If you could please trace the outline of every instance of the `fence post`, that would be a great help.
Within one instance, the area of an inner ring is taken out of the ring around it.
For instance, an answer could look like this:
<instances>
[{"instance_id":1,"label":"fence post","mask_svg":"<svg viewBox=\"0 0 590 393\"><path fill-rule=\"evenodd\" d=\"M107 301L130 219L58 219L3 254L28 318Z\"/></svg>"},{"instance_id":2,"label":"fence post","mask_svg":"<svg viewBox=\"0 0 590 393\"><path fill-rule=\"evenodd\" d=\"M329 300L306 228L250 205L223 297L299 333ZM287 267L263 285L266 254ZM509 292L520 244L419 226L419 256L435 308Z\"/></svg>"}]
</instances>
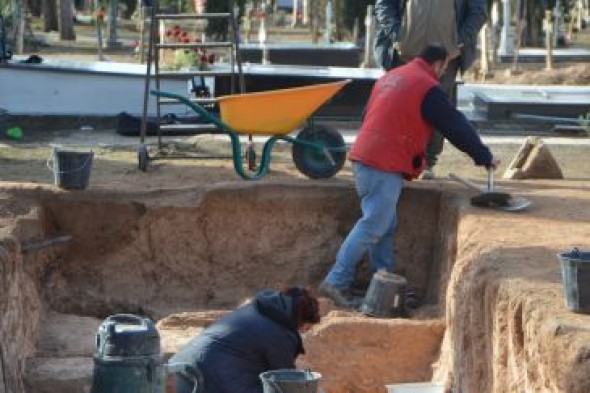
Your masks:
<instances>
[{"instance_id":1,"label":"fence post","mask_svg":"<svg viewBox=\"0 0 590 393\"><path fill-rule=\"evenodd\" d=\"M545 13L545 18L543 24L543 30L545 31L546 53L546 70L553 70L553 52L552 54L553 47L553 43L554 27L552 11L547 9Z\"/></svg>"}]
</instances>

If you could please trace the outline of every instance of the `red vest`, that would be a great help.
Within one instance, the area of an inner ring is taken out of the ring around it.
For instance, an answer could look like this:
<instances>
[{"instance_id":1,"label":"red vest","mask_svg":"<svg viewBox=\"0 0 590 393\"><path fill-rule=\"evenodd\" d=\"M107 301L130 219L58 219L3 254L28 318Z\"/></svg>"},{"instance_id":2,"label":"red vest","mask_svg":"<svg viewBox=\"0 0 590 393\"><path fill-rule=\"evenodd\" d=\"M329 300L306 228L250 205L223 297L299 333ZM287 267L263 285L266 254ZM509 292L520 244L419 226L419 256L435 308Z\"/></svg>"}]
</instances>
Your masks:
<instances>
[{"instance_id":1,"label":"red vest","mask_svg":"<svg viewBox=\"0 0 590 393\"><path fill-rule=\"evenodd\" d=\"M425 149L432 132L432 128L421 116L421 106L426 93L434 86L439 84L433 69L421 58L416 58L404 66L393 69L377 80L372 90L367 107L363 123L349 154L350 159L385 172L391 172L402 173L407 180L417 177L422 171L425 165Z\"/></svg>"}]
</instances>

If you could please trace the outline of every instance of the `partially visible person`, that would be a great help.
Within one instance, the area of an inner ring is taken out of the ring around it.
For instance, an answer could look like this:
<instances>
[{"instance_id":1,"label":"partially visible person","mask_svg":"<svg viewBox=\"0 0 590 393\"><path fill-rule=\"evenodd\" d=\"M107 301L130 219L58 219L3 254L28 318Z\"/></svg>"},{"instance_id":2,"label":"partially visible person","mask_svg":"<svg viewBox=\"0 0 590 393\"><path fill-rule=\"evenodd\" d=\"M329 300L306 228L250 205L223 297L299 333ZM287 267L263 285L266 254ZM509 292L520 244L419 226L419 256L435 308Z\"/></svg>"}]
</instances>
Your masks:
<instances>
[{"instance_id":1,"label":"partially visible person","mask_svg":"<svg viewBox=\"0 0 590 393\"><path fill-rule=\"evenodd\" d=\"M433 43L441 43L449 53L449 62L445 72L440 79L441 86L452 102L456 103L455 81L459 70L463 73L472 65L477 55L476 47L478 35L487 18L487 2L483 0L376 0L375 11L377 24L374 53L377 64L387 71L398 64L397 56L403 61L409 61L419 55L426 46ZM434 168L443 149L444 141L441 130L433 132L426 150L427 169L422 174L423 179L434 179Z\"/></svg>"},{"instance_id":2,"label":"partially visible person","mask_svg":"<svg viewBox=\"0 0 590 393\"><path fill-rule=\"evenodd\" d=\"M283 290L264 290L258 293L251 302L226 315L193 338L170 359L168 363L171 367L187 366L185 372L176 373L173 384L176 393L262 393L263 389L259 376L263 372L276 369L295 368L295 360L304 350L300 333L307 331L313 325L320 321L319 309L317 299L309 290L298 287L289 287ZM200 380L202 384L197 390L193 380Z\"/></svg>"},{"instance_id":3,"label":"partially visible person","mask_svg":"<svg viewBox=\"0 0 590 393\"><path fill-rule=\"evenodd\" d=\"M335 263L319 287L320 293L332 299L337 306L351 307L356 305L350 291L357 265L367 253L373 272L383 269L393 273L394 260L393 237L397 224L397 206L404 180L412 180L419 176L425 167L425 149L434 127L441 130L443 134L455 147L471 156L476 165L495 168L498 164L465 117L452 104L439 85L438 79L444 72L447 59L447 51L443 46L434 44L426 47L419 56L405 65L392 69L376 81L370 96L362 125L348 156L353 163L356 189L361 201L362 217L358 220L338 251Z\"/></svg>"}]
</instances>

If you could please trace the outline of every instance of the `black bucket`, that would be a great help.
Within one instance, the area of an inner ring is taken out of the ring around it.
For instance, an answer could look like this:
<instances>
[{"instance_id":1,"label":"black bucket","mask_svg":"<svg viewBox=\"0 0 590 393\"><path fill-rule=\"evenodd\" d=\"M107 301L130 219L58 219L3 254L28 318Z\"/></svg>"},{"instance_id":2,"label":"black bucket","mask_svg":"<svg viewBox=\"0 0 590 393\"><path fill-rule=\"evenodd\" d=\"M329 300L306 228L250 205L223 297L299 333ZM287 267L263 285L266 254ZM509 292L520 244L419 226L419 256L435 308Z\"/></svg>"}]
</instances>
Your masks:
<instances>
[{"instance_id":1,"label":"black bucket","mask_svg":"<svg viewBox=\"0 0 590 393\"><path fill-rule=\"evenodd\" d=\"M321 374L307 370L289 369L281 369L277 370L273 370L261 373L260 376L263 386L263 393L317 393L318 385L321 378Z\"/></svg>"},{"instance_id":2,"label":"black bucket","mask_svg":"<svg viewBox=\"0 0 590 393\"><path fill-rule=\"evenodd\" d=\"M564 287L564 292L566 299L566 305L569 310L579 313L590 313L590 252L583 252L576 248L571 251L566 253L561 253L557 255L561 263L562 278Z\"/></svg>"},{"instance_id":3,"label":"black bucket","mask_svg":"<svg viewBox=\"0 0 590 393\"><path fill-rule=\"evenodd\" d=\"M94 355L94 369L91 393L165 393L165 371L160 346L160 338L154 323L150 319L128 314L118 314L109 317L100 325L96 338L96 349Z\"/></svg>"},{"instance_id":4,"label":"black bucket","mask_svg":"<svg viewBox=\"0 0 590 393\"><path fill-rule=\"evenodd\" d=\"M50 160L53 164L47 166L54 172L54 183L59 187L65 189L85 189L88 185L92 166L92 162L94 153L92 152L68 151L59 149L54 147L52 150L52 156Z\"/></svg>"},{"instance_id":5,"label":"black bucket","mask_svg":"<svg viewBox=\"0 0 590 393\"><path fill-rule=\"evenodd\" d=\"M384 270L378 270L373 276L362 304L360 310L364 314L368 316L387 318L398 316L403 316L405 313L405 293L407 285L406 279L402 276L388 272Z\"/></svg>"}]
</instances>

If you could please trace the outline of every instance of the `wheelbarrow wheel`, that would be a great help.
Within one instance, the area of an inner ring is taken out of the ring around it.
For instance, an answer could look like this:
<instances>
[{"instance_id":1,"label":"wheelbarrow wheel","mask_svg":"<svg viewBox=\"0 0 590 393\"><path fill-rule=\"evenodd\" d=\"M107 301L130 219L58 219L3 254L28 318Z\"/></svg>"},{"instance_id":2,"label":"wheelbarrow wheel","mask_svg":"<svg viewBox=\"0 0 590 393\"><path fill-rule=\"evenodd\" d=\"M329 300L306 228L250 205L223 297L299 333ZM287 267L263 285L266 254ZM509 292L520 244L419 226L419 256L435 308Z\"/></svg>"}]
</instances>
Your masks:
<instances>
[{"instance_id":1,"label":"wheelbarrow wheel","mask_svg":"<svg viewBox=\"0 0 590 393\"><path fill-rule=\"evenodd\" d=\"M298 170L309 178L316 179L328 178L332 177L343 168L346 158L345 142L341 134L334 128L324 125L315 125L317 126L304 128L297 136L292 149L292 158Z\"/></svg>"},{"instance_id":2,"label":"wheelbarrow wheel","mask_svg":"<svg viewBox=\"0 0 590 393\"><path fill-rule=\"evenodd\" d=\"M149 154L146 146L142 144L138 148L138 167L142 172L146 172L148 167L149 161Z\"/></svg>"}]
</instances>

